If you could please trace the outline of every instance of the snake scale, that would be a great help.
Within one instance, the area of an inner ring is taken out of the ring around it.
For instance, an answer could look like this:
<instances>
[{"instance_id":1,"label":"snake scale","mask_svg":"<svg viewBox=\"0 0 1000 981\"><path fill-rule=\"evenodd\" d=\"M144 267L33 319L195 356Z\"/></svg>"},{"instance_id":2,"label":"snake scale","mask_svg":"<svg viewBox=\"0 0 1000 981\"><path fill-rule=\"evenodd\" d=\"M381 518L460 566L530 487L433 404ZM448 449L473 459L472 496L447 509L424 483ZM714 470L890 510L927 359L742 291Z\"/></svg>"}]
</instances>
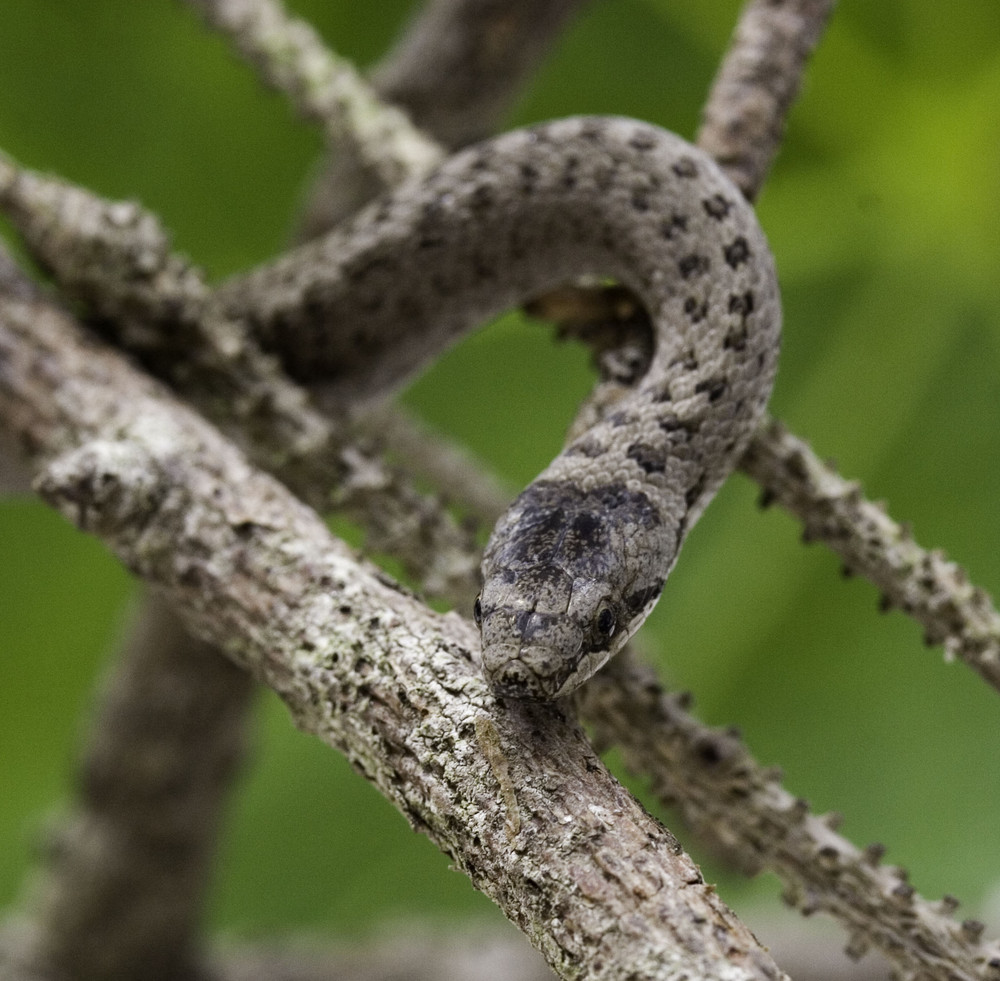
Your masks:
<instances>
[{"instance_id":1,"label":"snake scale","mask_svg":"<svg viewBox=\"0 0 1000 981\"><path fill-rule=\"evenodd\" d=\"M561 453L514 501L495 527L483 556L483 587L475 605L487 680L499 695L551 699L569 693L601 667L637 629L655 604L685 536L738 459L766 406L776 369L781 315L774 261L751 207L709 157L677 136L642 122L614 117L577 117L512 132L454 155L426 178L408 183L373 203L342 229L254 271L238 290L220 290L223 305L242 316L300 378L326 380L335 396L350 401L401 382L469 328L542 291L589 274L613 277L637 293L654 323L655 347L649 369L591 429L571 437ZM262 302L249 311L241 306L245 288Z\"/></svg>"}]
</instances>

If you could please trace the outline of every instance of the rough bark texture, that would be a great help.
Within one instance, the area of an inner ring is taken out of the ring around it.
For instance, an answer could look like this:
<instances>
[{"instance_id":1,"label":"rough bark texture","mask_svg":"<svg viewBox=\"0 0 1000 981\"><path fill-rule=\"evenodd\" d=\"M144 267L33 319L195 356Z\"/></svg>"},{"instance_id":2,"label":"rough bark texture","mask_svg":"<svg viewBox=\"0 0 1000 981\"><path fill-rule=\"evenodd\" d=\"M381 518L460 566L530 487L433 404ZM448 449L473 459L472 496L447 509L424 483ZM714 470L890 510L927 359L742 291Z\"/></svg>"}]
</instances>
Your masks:
<instances>
[{"instance_id":1,"label":"rough bark texture","mask_svg":"<svg viewBox=\"0 0 1000 981\"><path fill-rule=\"evenodd\" d=\"M286 376L274 358L259 349L239 322L205 316L206 289L201 272L170 250L168 237L156 217L132 202L110 202L64 181L21 169L0 153L0 202L37 260L54 274L65 293L99 315L108 333L233 438L259 466L275 473L305 501L321 511L335 508L364 527L370 550L396 556L429 594L469 611L479 578L475 528L458 523L441 500L418 491L413 479L347 430L342 421L320 412L308 393Z\"/></svg>"},{"instance_id":2,"label":"rough bark texture","mask_svg":"<svg viewBox=\"0 0 1000 981\"><path fill-rule=\"evenodd\" d=\"M866 576L882 593L882 611L898 607L924 627L927 646L942 644L948 657L960 659L996 689L1000 689L1000 616L985 591L969 582L965 571L938 551L927 551L917 544L908 528L895 522L880 504L866 501L857 482L846 480L818 458L807 443L787 431L780 423L773 422L759 430L740 467L763 487L763 504L779 503L802 520L804 541L823 541L844 561L844 573Z\"/></svg>"},{"instance_id":3,"label":"rough bark texture","mask_svg":"<svg viewBox=\"0 0 1000 981\"><path fill-rule=\"evenodd\" d=\"M409 176L424 172L439 161L442 153L432 140L410 124L401 109L382 103L350 62L335 55L321 40L311 25L288 14L281 3L270 0L186 0L215 29L229 37L240 54L256 67L259 77L270 86L284 93L303 116L322 125L331 144L346 146L376 182L388 187Z\"/></svg>"},{"instance_id":4,"label":"rough bark texture","mask_svg":"<svg viewBox=\"0 0 1000 981\"><path fill-rule=\"evenodd\" d=\"M596 745L617 745L629 770L651 780L653 791L664 806L677 810L689 826L716 854L752 875L768 868L785 883L785 900L806 915L824 911L835 918L848 933L847 953L858 959L872 947L883 951L908 978L1000 978L1000 944L981 940L982 924L969 920L959 924L953 917L958 902L949 896L936 903L923 899L909 883L903 868L881 865L882 845L860 849L836 832L840 819L836 814L814 815L805 800L795 797L780 785L780 772L760 766L732 732L709 729L690 715L684 699L666 693L650 670L621 657L581 692L581 712L593 729Z\"/></svg>"}]
</instances>

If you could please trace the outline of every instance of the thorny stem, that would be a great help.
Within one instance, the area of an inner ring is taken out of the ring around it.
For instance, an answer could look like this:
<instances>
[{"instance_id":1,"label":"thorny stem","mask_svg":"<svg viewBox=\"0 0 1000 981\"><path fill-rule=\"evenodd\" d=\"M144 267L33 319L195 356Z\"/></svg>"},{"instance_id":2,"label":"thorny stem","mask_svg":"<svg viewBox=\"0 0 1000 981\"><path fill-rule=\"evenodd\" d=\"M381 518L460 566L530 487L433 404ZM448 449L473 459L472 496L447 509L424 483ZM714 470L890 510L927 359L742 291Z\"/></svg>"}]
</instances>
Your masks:
<instances>
[{"instance_id":1,"label":"thorny stem","mask_svg":"<svg viewBox=\"0 0 1000 981\"><path fill-rule=\"evenodd\" d=\"M779 503L802 521L804 541L822 540L843 560L845 574L866 576L882 593L882 610L897 607L923 626L927 645L943 644L947 655L959 658L996 689L1000 691L1000 617L986 592L970 583L964 570L938 551L926 551L915 542L909 529L890 518L882 505L865 500L856 482L845 480L816 456L807 443L787 431L781 423L771 420L757 433L739 467L763 488L761 501L765 504Z\"/></svg>"}]
</instances>

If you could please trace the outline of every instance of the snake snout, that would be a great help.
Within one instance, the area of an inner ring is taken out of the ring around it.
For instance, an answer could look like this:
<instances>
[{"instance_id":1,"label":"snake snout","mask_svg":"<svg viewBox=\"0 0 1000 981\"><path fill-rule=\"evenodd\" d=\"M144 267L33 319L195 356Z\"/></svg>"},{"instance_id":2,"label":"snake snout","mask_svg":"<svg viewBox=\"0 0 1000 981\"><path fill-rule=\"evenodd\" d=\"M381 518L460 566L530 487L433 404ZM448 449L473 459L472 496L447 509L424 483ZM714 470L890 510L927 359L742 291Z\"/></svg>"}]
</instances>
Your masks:
<instances>
[{"instance_id":1,"label":"snake snout","mask_svg":"<svg viewBox=\"0 0 1000 981\"><path fill-rule=\"evenodd\" d=\"M547 701L556 697L565 684L571 665L559 652L546 647L523 646L516 649L509 648L498 650L487 647L483 649L483 672L489 685L497 696L511 698L533 698Z\"/></svg>"}]
</instances>

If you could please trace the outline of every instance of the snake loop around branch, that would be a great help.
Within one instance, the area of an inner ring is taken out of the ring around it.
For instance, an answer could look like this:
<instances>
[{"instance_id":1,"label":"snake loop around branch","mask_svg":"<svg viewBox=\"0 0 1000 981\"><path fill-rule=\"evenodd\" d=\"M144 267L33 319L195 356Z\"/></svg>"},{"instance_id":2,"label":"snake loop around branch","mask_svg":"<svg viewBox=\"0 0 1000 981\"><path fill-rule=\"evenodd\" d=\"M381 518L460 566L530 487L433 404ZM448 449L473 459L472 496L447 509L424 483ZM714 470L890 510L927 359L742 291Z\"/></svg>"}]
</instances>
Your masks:
<instances>
[{"instance_id":1,"label":"snake loop around branch","mask_svg":"<svg viewBox=\"0 0 1000 981\"><path fill-rule=\"evenodd\" d=\"M483 559L483 589L476 603L486 677L502 696L553 698L569 693L608 660L643 621L657 600L684 538L738 459L765 408L776 368L782 318L773 258L751 207L709 157L680 138L646 123L615 117L576 117L506 134L454 155L426 178L406 184L366 208L348 225L265 266L217 294L226 313L243 317L300 378L323 379L334 396L349 402L399 383L473 326L548 288L588 275L612 276L639 296L654 323L655 349L649 368L632 390L586 432L574 435L557 458L521 493L495 527ZM265 299L248 309L244 296Z\"/></svg>"}]
</instances>

